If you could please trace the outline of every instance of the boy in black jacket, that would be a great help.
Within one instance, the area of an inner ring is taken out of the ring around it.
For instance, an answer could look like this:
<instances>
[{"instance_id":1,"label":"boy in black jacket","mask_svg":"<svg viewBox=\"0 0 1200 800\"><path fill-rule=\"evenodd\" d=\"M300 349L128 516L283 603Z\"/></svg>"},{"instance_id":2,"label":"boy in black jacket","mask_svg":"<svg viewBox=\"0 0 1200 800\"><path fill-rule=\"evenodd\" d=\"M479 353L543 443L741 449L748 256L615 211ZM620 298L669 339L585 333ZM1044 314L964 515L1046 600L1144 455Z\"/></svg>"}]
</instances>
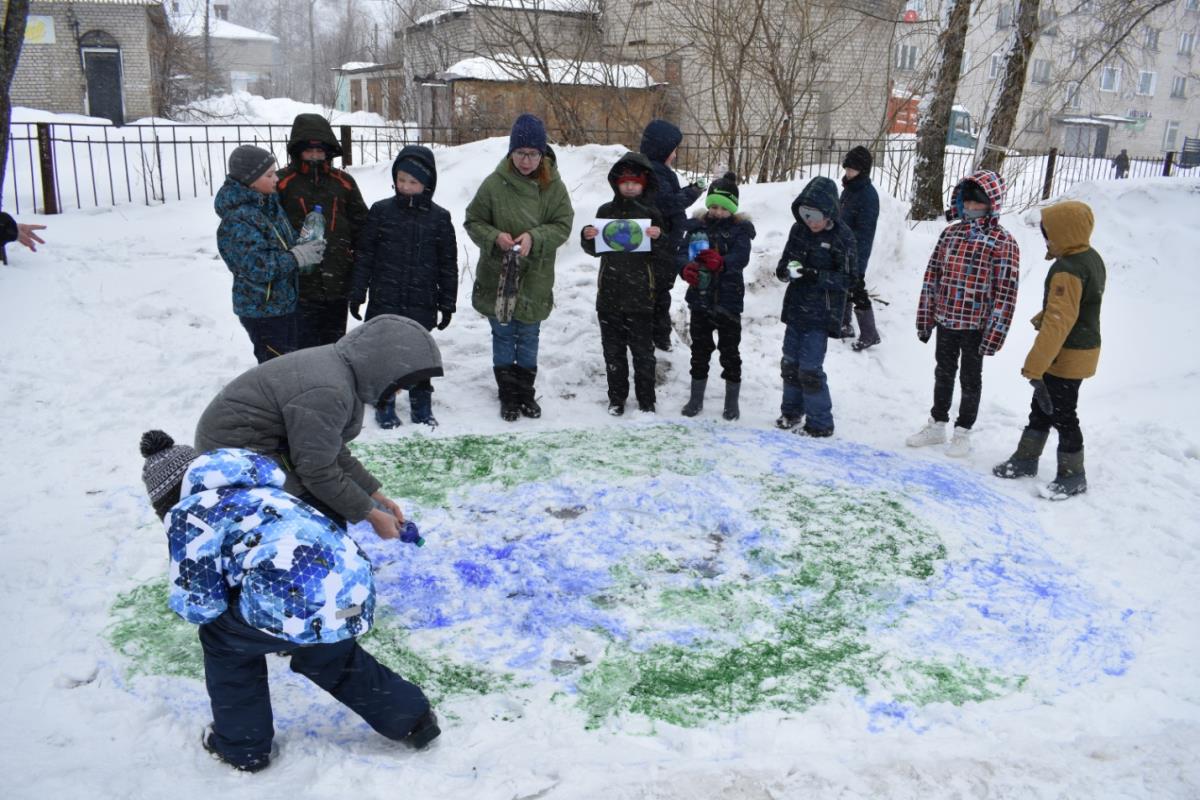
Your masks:
<instances>
[{"instance_id":1,"label":"boy in black jacket","mask_svg":"<svg viewBox=\"0 0 1200 800\"><path fill-rule=\"evenodd\" d=\"M680 413L688 417L696 416L702 410L711 357L714 349L719 349L723 380L726 384L723 418L731 421L739 418L739 399L742 364L739 349L745 290L743 272L749 261L752 240L757 235L753 224L738 212L739 193L735 174L730 172L712 183L707 196L705 213L688 221L684 226L676 257L682 277L690 286L685 299L691 311L690 334L692 341L690 398ZM715 332L717 336L717 345L712 340Z\"/></svg>"},{"instance_id":2,"label":"boy in black jacket","mask_svg":"<svg viewBox=\"0 0 1200 800\"><path fill-rule=\"evenodd\" d=\"M598 279L597 308L608 381L609 413L615 416L623 415L629 388L627 350L633 355L635 394L641 412L655 412L655 367L653 320L658 275L671 268L669 242L663 231L662 219L652 202L659 184L650 163L643 155L630 152L621 158L609 172L608 181L614 191L614 200L599 207L596 216L600 219L650 219L650 224L642 233L652 240L650 252L607 252L602 254ZM603 233L589 224L582 229L581 244L587 254L597 256L595 240ZM621 240L627 246L635 243Z\"/></svg>"},{"instance_id":3,"label":"boy in black jacket","mask_svg":"<svg viewBox=\"0 0 1200 800\"><path fill-rule=\"evenodd\" d=\"M382 314L395 314L413 319L428 329L446 329L456 308L458 281L456 234L449 212L431 201L438 180L434 154L426 147L411 145L402 149L391 168L396 196L376 202L370 209L357 251L349 301L351 315L360 320L360 308L370 294L366 320ZM410 389L411 421L436 427L438 423L432 412L432 384L426 379ZM376 407L376 422L386 430L399 426L394 397Z\"/></svg>"}]
</instances>

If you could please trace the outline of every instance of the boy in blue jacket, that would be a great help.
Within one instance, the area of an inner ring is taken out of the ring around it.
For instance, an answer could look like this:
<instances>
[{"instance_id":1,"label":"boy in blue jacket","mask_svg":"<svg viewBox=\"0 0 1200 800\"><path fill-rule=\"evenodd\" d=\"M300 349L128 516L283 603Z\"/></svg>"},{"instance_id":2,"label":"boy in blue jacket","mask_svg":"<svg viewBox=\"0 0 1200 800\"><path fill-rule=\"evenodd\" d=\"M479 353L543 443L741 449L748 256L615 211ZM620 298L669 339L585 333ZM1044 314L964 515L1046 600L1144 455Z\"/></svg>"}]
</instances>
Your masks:
<instances>
[{"instance_id":1,"label":"boy in blue jacket","mask_svg":"<svg viewBox=\"0 0 1200 800\"><path fill-rule=\"evenodd\" d=\"M409 145L402 149L391 167L395 196L373 203L358 243L349 301L351 315L360 320L360 306L370 297L366 320L384 313L409 317L429 329L445 330L456 309L458 278L456 233L449 212L432 201L438 180L434 153L424 146ZM409 391L412 422L436 427L438 423L432 412L432 384L426 378ZM393 397L376 407L376 422L386 430L400 425Z\"/></svg>"},{"instance_id":2,"label":"boy in blue jacket","mask_svg":"<svg viewBox=\"0 0 1200 800\"><path fill-rule=\"evenodd\" d=\"M371 563L349 536L320 512L282 490L285 475L273 460L245 449L221 449L202 454L188 446L176 446L170 436L157 430L142 434L143 478L154 510L164 521L170 555L168 603L174 612L198 628L214 722L203 734L202 746L215 757L240 771L257 772L269 766L274 735L265 654L288 651L291 669L313 681L358 714L380 734L420 750L440 734L437 719L421 690L379 663L354 640L368 631L373 621L375 599Z\"/></svg>"},{"instance_id":3,"label":"boy in blue jacket","mask_svg":"<svg viewBox=\"0 0 1200 800\"><path fill-rule=\"evenodd\" d=\"M735 174L730 172L712 183L707 195L705 213L688 221L683 228L677 256L682 277L690 285L685 298L691 312L689 331L692 342L690 398L681 411L684 416L694 417L702 410L711 357L714 349L719 350L722 375L726 387L723 418L732 421L740 417L739 402L742 363L739 350L745 290L743 272L749 262L751 245L757 233L749 219L738 213L739 192ZM703 242L708 245L690 258L693 239L699 247Z\"/></svg>"},{"instance_id":4,"label":"boy in blue jacket","mask_svg":"<svg viewBox=\"0 0 1200 800\"><path fill-rule=\"evenodd\" d=\"M325 240L314 240L297 244L294 230L276 194L278 177L274 169L275 159L270 151L251 145L240 145L230 154L227 179L215 196L214 207L221 220L217 233L218 251L233 275L233 309L251 340L258 363L294 351L298 345L298 277L316 269L323 259Z\"/></svg>"},{"instance_id":5,"label":"boy in blue jacket","mask_svg":"<svg viewBox=\"0 0 1200 800\"><path fill-rule=\"evenodd\" d=\"M855 236L840 218L837 187L830 178L816 177L807 184L791 205L795 221L777 268L777 277L788 284L784 298L781 319L786 326L781 364L783 391L781 415L776 422L778 428L791 430L803 421L803 434L815 437L829 437L834 431L831 397L823 364L829 338L840 338L842 317L849 287L858 276Z\"/></svg>"}]
</instances>

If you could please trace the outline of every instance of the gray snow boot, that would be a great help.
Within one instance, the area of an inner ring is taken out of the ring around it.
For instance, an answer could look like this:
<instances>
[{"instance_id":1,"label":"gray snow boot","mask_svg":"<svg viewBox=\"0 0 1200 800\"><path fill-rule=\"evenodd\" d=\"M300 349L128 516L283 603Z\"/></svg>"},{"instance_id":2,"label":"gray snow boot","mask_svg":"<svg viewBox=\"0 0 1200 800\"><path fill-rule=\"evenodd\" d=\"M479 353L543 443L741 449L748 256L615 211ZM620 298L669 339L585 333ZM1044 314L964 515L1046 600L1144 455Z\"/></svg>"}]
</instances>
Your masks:
<instances>
[{"instance_id":1,"label":"gray snow boot","mask_svg":"<svg viewBox=\"0 0 1200 800\"><path fill-rule=\"evenodd\" d=\"M854 351L859 352L869 348L881 342L876 326L873 309L868 308L863 310L855 309L854 313L859 325L859 338L851 346Z\"/></svg>"},{"instance_id":2,"label":"gray snow boot","mask_svg":"<svg viewBox=\"0 0 1200 800\"><path fill-rule=\"evenodd\" d=\"M681 414L686 417L693 417L698 415L703 408L703 401L707 383L707 379L697 380L693 379L691 382L691 391L689 400L681 410Z\"/></svg>"},{"instance_id":3,"label":"gray snow boot","mask_svg":"<svg viewBox=\"0 0 1200 800\"><path fill-rule=\"evenodd\" d=\"M1057 477L1040 491L1041 496L1046 499L1053 500L1063 500L1075 495L1081 494L1087 491L1087 485L1084 467L1084 453L1082 449L1076 452L1066 453L1061 451L1057 452L1058 462Z\"/></svg>"},{"instance_id":4,"label":"gray snow boot","mask_svg":"<svg viewBox=\"0 0 1200 800\"><path fill-rule=\"evenodd\" d=\"M1039 431L1026 427L1023 431L1015 452L1005 461L993 467L993 474L997 477L1011 479L1036 475L1038 471L1038 461L1043 451L1050 431Z\"/></svg>"},{"instance_id":5,"label":"gray snow boot","mask_svg":"<svg viewBox=\"0 0 1200 800\"><path fill-rule=\"evenodd\" d=\"M740 382L732 382L726 381L726 389L723 416L725 420L730 421L737 420L740 416L738 400L740 391Z\"/></svg>"}]
</instances>

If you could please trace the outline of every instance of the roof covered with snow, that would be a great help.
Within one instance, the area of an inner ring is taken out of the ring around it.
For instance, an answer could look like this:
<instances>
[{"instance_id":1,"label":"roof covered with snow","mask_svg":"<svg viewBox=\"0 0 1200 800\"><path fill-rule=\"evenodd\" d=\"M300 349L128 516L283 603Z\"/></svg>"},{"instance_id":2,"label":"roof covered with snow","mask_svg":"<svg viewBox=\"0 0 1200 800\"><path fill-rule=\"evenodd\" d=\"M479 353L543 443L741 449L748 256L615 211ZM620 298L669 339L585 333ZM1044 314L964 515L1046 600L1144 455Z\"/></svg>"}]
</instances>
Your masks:
<instances>
[{"instance_id":1,"label":"roof covered with snow","mask_svg":"<svg viewBox=\"0 0 1200 800\"><path fill-rule=\"evenodd\" d=\"M458 14L464 13L472 7L488 7L518 10L541 11L555 13L599 13L598 4L592 0L449 0L447 7L441 10L428 13L416 18L413 22L413 27L437 21Z\"/></svg>"},{"instance_id":2,"label":"roof covered with snow","mask_svg":"<svg viewBox=\"0 0 1200 800\"><path fill-rule=\"evenodd\" d=\"M338 71L353 71L372 68L380 65L375 62L347 62L336 68Z\"/></svg>"},{"instance_id":3,"label":"roof covered with snow","mask_svg":"<svg viewBox=\"0 0 1200 800\"><path fill-rule=\"evenodd\" d=\"M557 84L612 86L627 88L645 88L659 84L644 68L635 65L598 62L579 62L563 59L549 59L546 63L550 82ZM458 62L438 75L447 79L468 79L494 81L524 81L544 75L540 62L535 58L510 55L499 55L493 58L475 57Z\"/></svg>"},{"instance_id":4,"label":"roof covered with snow","mask_svg":"<svg viewBox=\"0 0 1200 800\"><path fill-rule=\"evenodd\" d=\"M212 17L209 18L209 37L215 39L257 41L276 43L280 40L276 36ZM171 19L173 27L185 36L196 37L204 36L204 19L203 14L186 14L172 15Z\"/></svg>"}]
</instances>

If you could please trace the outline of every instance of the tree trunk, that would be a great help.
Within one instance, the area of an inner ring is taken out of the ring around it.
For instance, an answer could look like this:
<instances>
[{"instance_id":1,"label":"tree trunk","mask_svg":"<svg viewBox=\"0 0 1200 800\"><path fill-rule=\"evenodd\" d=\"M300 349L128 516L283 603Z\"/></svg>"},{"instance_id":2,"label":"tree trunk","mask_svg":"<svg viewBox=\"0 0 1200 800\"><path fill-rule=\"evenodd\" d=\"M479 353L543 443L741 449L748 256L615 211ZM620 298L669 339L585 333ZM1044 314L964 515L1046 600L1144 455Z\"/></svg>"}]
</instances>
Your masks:
<instances>
[{"instance_id":1,"label":"tree trunk","mask_svg":"<svg viewBox=\"0 0 1200 800\"><path fill-rule=\"evenodd\" d=\"M950 7L948 23L939 37L941 60L932 97L923 101L917 136L916 161L914 172L914 195L910 215L912 220L932 220L940 216L943 209L943 196L945 149L951 114L962 69L962 64L972 0L958 0Z\"/></svg>"},{"instance_id":2,"label":"tree trunk","mask_svg":"<svg viewBox=\"0 0 1200 800\"><path fill-rule=\"evenodd\" d=\"M11 102L10 89L23 45L29 8L29 0L9 0L4 18L4 28L0 40L0 202L2 202L10 140Z\"/></svg>"},{"instance_id":3,"label":"tree trunk","mask_svg":"<svg viewBox=\"0 0 1200 800\"><path fill-rule=\"evenodd\" d=\"M1040 0L1021 0L1018 12L1017 31L1008 54L999 97L994 107L988 123L980 133L980 147L983 153L979 168L997 172L1001 170L1016 122L1023 95L1030 56L1036 42L1039 24Z\"/></svg>"},{"instance_id":4,"label":"tree trunk","mask_svg":"<svg viewBox=\"0 0 1200 800\"><path fill-rule=\"evenodd\" d=\"M310 57L310 94L309 103L316 103L317 97L317 55L314 22L314 9L316 0L310 0L308 10L308 30Z\"/></svg>"}]
</instances>

